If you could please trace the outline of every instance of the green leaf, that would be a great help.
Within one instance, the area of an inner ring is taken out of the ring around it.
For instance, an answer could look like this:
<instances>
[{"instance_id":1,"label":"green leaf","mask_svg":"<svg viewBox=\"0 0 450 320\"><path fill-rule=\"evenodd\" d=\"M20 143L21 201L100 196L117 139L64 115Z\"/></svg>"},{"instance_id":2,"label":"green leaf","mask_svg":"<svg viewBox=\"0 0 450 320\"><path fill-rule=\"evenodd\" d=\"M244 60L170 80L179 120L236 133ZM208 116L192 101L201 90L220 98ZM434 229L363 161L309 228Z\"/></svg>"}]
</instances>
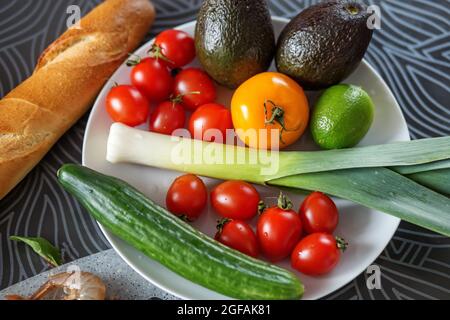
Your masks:
<instances>
[{"instance_id":1,"label":"green leaf","mask_svg":"<svg viewBox=\"0 0 450 320\"><path fill-rule=\"evenodd\" d=\"M34 237L30 237L10 236L10 240L23 242L28 245L38 254L47 261L47 262L56 267L61 265L62 261L61 254L57 248L52 245L49 241L43 238L38 237L32 238Z\"/></svg>"}]
</instances>

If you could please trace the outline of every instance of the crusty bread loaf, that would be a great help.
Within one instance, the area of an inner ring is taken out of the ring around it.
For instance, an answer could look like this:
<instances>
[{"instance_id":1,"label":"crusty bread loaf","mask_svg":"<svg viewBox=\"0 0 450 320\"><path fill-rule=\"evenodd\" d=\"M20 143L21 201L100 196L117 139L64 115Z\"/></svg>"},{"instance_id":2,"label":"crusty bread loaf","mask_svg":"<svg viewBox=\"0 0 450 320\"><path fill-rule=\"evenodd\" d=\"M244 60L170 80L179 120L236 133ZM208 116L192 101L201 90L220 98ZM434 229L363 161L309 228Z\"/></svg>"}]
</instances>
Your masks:
<instances>
[{"instance_id":1,"label":"crusty bread loaf","mask_svg":"<svg viewBox=\"0 0 450 320\"><path fill-rule=\"evenodd\" d=\"M34 74L6 96L0 102L0 200L19 183L44 156L55 143L87 110L106 81L131 52L140 44L154 20L155 14L153 5L147 0L107 0L81 20L80 28L70 28L43 53L39 60Z\"/></svg>"}]
</instances>

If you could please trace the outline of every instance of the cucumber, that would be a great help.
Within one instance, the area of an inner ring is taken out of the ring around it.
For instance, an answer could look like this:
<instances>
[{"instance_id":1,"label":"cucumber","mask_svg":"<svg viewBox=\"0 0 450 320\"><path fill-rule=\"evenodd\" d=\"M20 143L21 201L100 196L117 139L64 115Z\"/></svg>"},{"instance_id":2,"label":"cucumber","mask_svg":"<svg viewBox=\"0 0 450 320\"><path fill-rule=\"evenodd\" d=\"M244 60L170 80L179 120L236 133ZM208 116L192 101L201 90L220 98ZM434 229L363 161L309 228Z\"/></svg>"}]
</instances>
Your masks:
<instances>
[{"instance_id":1,"label":"cucumber","mask_svg":"<svg viewBox=\"0 0 450 320\"><path fill-rule=\"evenodd\" d=\"M82 166L66 164L58 172L59 182L67 191L77 198L93 217L114 234L128 243L149 257L159 262L171 270L195 283L230 297L241 299L300 299L305 288L292 272L247 256L235 250L229 248L210 238L147 198L128 184L116 178L104 175Z\"/></svg>"}]
</instances>

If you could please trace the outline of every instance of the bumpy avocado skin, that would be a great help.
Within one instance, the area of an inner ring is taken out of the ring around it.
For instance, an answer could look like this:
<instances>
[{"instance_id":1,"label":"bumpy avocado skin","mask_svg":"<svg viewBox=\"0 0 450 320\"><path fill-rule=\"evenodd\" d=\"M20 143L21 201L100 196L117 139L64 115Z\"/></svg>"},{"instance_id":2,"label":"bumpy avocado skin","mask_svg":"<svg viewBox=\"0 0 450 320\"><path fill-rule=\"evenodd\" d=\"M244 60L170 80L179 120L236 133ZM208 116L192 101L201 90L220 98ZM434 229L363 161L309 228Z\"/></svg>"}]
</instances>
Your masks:
<instances>
[{"instance_id":1,"label":"bumpy avocado skin","mask_svg":"<svg viewBox=\"0 0 450 320\"><path fill-rule=\"evenodd\" d=\"M355 1L345 1L334 0L309 7L296 16L284 29L278 40L276 58L277 70L293 78L307 90L317 90L326 88L340 82L348 76L357 68L365 53L372 38L373 30L367 27L367 21L371 14L367 12L367 8Z\"/></svg>"},{"instance_id":2,"label":"bumpy avocado skin","mask_svg":"<svg viewBox=\"0 0 450 320\"><path fill-rule=\"evenodd\" d=\"M232 89L236 88L249 78L268 69L274 56L276 48L274 33L270 13L265 0L205 0L198 15L195 38L197 57L208 74L220 84Z\"/></svg>"}]
</instances>

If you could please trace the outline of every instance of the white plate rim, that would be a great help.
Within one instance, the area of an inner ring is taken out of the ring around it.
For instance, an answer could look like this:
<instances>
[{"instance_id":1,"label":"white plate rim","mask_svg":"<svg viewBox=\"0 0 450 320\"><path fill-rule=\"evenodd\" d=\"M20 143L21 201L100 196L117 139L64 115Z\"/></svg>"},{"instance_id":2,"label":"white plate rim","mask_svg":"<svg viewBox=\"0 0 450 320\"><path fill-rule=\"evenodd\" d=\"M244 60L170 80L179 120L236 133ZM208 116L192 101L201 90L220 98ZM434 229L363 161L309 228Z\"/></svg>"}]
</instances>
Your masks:
<instances>
[{"instance_id":1,"label":"white plate rim","mask_svg":"<svg viewBox=\"0 0 450 320\"><path fill-rule=\"evenodd\" d=\"M167 287L155 278L149 277L147 273L143 271L140 267L126 256L119 247L119 245L114 238L114 235L104 228L101 224L97 222L98 225L103 234L114 250L128 265L142 277L149 282L172 295L185 300L193 300L193 298L185 295L173 288ZM371 72L380 80L380 82L386 93L387 93L391 96L394 106L399 112L402 122L407 125L406 120L397 100L384 80L376 70L364 59L360 62L372 71ZM359 271L354 273L354 277L342 284L339 284L333 287L327 295L329 295L346 286L357 277L381 255L385 248L385 246L379 249L376 256L370 264ZM86 156L85 152L88 141L87 137L90 135L91 125L93 121L93 113L92 108L86 125L86 129L83 140L82 161L82 166L86 165ZM114 78L119 71L120 66L107 81L95 100L93 106L97 105L100 97L104 95L105 91L109 90L108 84L110 79ZM391 240L399 226L401 219L394 217L396 221L393 221L391 227L391 233L389 237ZM284 17L272 16L273 21L287 24L290 20ZM183 29L197 22L193 20L172 28L175 29ZM144 47L148 46L148 41L135 50L135 52L140 50ZM409 134L406 140L410 140ZM224 298L231 299L231 298L224 296Z\"/></svg>"}]
</instances>

